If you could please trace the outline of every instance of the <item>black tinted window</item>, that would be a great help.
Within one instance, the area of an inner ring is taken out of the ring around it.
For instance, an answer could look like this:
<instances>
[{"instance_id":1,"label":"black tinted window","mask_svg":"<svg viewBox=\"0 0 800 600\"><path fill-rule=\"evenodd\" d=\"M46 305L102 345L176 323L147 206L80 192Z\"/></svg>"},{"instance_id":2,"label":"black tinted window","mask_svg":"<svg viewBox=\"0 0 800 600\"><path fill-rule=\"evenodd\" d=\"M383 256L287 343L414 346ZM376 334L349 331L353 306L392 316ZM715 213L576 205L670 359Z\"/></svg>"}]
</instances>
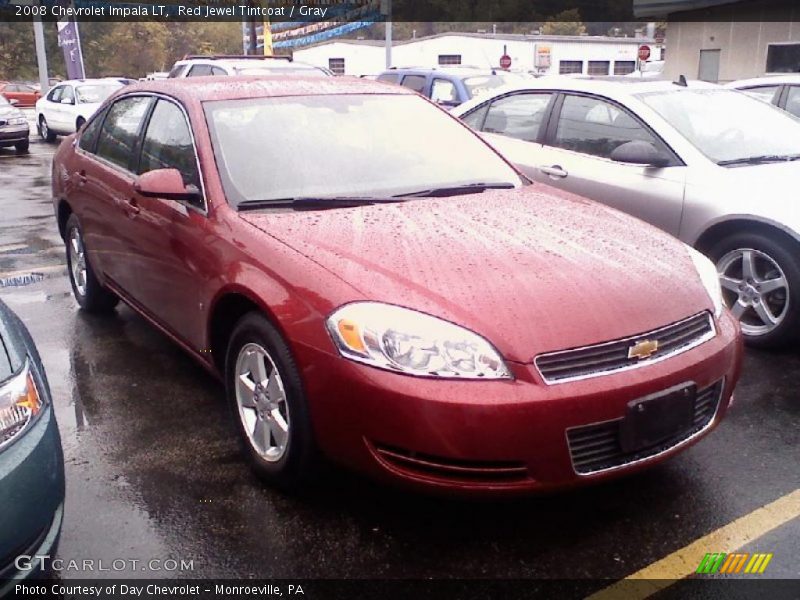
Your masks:
<instances>
[{"instance_id":1,"label":"black tinted window","mask_svg":"<svg viewBox=\"0 0 800 600\"><path fill-rule=\"evenodd\" d=\"M620 108L600 99L570 95L565 97L560 114L554 145L572 151L608 158L614 149L624 143L635 140L649 142L659 147L654 137L632 117Z\"/></svg>"},{"instance_id":2,"label":"black tinted window","mask_svg":"<svg viewBox=\"0 0 800 600\"><path fill-rule=\"evenodd\" d=\"M194 185L200 188L200 179L198 174L196 157L189 126L182 111L175 104L163 100L159 100L152 114L144 140L139 170L139 174L158 169L171 168L177 169L181 174L186 185Z\"/></svg>"},{"instance_id":3,"label":"black tinted window","mask_svg":"<svg viewBox=\"0 0 800 600\"><path fill-rule=\"evenodd\" d=\"M518 94L501 98L493 102L489 108L482 130L489 133L496 133L527 141L536 141L541 123L544 118L551 96L548 92L539 94Z\"/></svg>"},{"instance_id":4,"label":"black tinted window","mask_svg":"<svg viewBox=\"0 0 800 600\"><path fill-rule=\"evenodd\" d=\"M212 67L209 65L194 65L190 70L187 75L188 77L203 76L210 76L212 73Z\"/></svg>"},{"instance_id":5,"label":"black tinted window","mask_svg":"<svg viewBox=\"0 0 800 600\"><path fill-rule=\"evenodd\" d=\"M102 125L105 112L97 115L85 128L80 137L79 147L85 151L93 153L95 150L96 142Z\"/></svg>"},{"instance_id":6,"label":"black tinted window","mask_svg":"<svg viewBox=\"0 0 800 600\"><path fill-rule=\"evenodd\" d=\"M173 68L170 72L168 77L171 78L176 78L181 76L185 70L186 69L186 65L177 65L173 67Z\"/></svg>"},{"instance_id":7,"label":"black tinted window","mask_svg":"<svg viewBox=\"0 0 800 600\"><path fill-rule=\"evenodd\" d=\"M424 93L425 86L426 82L426 77L419 75L406 75L402 81L402 86L409 88L419 93Z\"/></svg>"},{"instance_id":8,"label":"black tinted window","mask_svg":"<svg viewBox=\"0 0 800 600\"><path fill-rule=\"evenodd\" d=\"M130 159L135 146L142 121L150 102L150 97L138 96L121 99L114 103L109 110L99 135L96 154L105 159L126 169L129 168Z\"/></svg>"},{"instance_id":9,"label":"black tinted window","mask_svg":"<svg viewBox=\"0 0 800 600\"><path fill-rule=\"evenodd\" d=\"M59 102L61 98L64 88L62 85L53 89L48 95L48 100L52 102Z\"/></svg>"}]
</instances>

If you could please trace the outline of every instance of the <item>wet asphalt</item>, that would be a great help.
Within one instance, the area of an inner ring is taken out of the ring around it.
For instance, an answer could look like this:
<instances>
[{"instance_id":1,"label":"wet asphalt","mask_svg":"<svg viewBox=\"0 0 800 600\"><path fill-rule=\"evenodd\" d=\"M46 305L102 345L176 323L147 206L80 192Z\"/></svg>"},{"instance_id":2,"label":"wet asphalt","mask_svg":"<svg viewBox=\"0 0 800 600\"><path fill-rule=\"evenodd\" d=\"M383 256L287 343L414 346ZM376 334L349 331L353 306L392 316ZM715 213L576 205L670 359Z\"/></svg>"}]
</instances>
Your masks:
<instances>
[{"instance_id":1,"label":"wet asphalt","mask_svg":"<svg viewBox=\"0 0 800 600\"><path fill-rule=\"evenodd\" d=\"M129 562L121 571L99 572L63 571L63 579L96 577L452 578L564 578L619 579L771 501L800 488L800 349L779 354L747 350L743 377L727 420L706 439L668 462L639 475L558 495L509 501L469 502L407 494L331 467L313 493L295 498L262 486L240 458L219 383L126 306L113 316L98 318L81 313L72 298L50 200L50 165L55 146L36 142L27 156L0 149L0 285L11 276L38 273L40 281L0 288L0 296L24 319L37 343L49 377L65 453L67 484L66 511L59 554L62 559L123 559ZM760 551L774 553L768 576L800 578L800 519L796 519L751 544ZM183 570L142 571L140 564L154 558L193 561ZM708 548L709 552L732 551L728 548Z\"/></svg>"}]
</instances>

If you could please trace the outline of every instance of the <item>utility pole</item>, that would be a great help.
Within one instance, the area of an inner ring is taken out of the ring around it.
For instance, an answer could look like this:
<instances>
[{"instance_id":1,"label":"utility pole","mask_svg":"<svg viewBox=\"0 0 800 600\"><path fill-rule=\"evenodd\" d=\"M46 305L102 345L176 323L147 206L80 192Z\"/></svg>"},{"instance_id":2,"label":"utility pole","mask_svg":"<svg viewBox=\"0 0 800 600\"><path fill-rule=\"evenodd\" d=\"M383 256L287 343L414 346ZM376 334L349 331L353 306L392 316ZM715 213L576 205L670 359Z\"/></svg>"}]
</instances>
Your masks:
<instances>
[{"instance_id":1,"label":"utility pole","mask_svg":"<svg viewBox=\"0 0 800 600\"><path fill-rule=\"evenodd\" d=\"M391 0L382 0L382 13L385 17L385 66L387 70L392 67L392 31L391 8Z\"/></svg>"},{"instance_id":2,"label":"utility pole","mask_svg":"<svg viewBox=\"0 0 800 600\"><path fill-rule=\"evenodd\" d=\"M34 16L33 21L35 43L41 92L43 96L47 94L49 90L49 79L47 62L45 44L43 23L40 16Z\"/></svg>"}]
</instances>

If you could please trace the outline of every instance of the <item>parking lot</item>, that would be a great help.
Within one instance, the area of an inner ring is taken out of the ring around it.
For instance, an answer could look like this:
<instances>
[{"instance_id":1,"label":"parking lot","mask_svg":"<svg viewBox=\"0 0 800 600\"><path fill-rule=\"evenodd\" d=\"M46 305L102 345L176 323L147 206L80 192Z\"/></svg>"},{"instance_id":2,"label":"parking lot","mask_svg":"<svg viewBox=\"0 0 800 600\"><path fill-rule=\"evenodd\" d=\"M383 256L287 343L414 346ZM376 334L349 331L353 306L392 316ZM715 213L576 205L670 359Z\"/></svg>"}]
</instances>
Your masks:
<instances>
[{"instance_id":1,"label":"parking lot","mask_svg":"<svg viewBox=\"0 0 800 600\"><path fill-rule=\"evenodd\" d=\"M113 317L96 317L80 313L72 297L50 200L50 163L55 146L35 141L28 156L0 149L0 295L26 322L41 352L52 390L66 458L67 504L59 556L66 559L126 559L126 568L109 573L62 572L65 579L91 576L337 578L511 578L596 579L598 590L686 547L697 539L800 489L800 398L800 352L747 351L743 374L730 415L714 433L684 453L643 474L561 494L520 500L468 502L414 495L387 488L330 466L314 492L294 498L261 486L241 459L225 405L222 387L182 351L127 307L120 307ZM737 547L709 547L706 552L731 552L739 547L775 554L764 577L800 578L800 519L791 516L786 523ZM190 560L183 570L142 570L132 562L155 559Z\"/></svg>"}]
</instances>

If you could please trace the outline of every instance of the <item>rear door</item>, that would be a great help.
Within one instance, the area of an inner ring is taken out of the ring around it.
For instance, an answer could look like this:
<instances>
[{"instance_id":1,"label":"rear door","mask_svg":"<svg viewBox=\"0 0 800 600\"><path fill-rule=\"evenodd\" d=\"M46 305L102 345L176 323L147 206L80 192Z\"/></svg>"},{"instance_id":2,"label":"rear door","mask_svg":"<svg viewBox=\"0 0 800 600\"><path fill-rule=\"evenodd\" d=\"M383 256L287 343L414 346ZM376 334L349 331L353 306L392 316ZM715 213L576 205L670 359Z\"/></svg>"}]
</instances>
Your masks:
<instances>
[{"instance_id":1,"label":"rear door","mask_svg":"<svg viewBox=\"0 0 800 600\"><path fill-rule=\"evenodd\" d=\"M561 95L555 107L548 126L540 164L530 174L537 180L598 201L638 217L674 235L678 235L683 205L686 168L680 160L652 130L626 108L606 98L590 95L569 93ZM611 159L611 154L615 148L629 141L640 141L652 144L661 155L669 158L669 167L656 167L618 162Z\"/></svg>"},{"instance_id":2,"label":"rear door","mask_svg":"<svg viewBox=\"0 0 800 600\"><path fill-rule=\"evenodd\" d=\"M93 145L81 146L86 136L93 137L96 120L92 120L92 128L87 128L81 136L78 167L73 176L77 180L74 186L82 201L74 203L80 208L78 215L83 226L85 242L90 255L104 276L132 297L137 299L138 293L136 288L137 272L143 267L136 259L135 248L136 240L131 229L139 211L133 191L134 174L133 164L143 123L152 99L145 94L120 98L106 110Z\"/></svg>"},{"instance_id":3,"label":"rear door","mask_svg":"<svg viewBox=\"0 0 800 600\"><path fill-rule=\"evenodd\" d=\"M484 138L511 162L530 177L534 178L543 160L543 147L539 140L543 135L547 117L556 94L550 91L524 92L500 96L470 112L462 118L470 127L481 133Z\"/></svg>"}]
</instances>

